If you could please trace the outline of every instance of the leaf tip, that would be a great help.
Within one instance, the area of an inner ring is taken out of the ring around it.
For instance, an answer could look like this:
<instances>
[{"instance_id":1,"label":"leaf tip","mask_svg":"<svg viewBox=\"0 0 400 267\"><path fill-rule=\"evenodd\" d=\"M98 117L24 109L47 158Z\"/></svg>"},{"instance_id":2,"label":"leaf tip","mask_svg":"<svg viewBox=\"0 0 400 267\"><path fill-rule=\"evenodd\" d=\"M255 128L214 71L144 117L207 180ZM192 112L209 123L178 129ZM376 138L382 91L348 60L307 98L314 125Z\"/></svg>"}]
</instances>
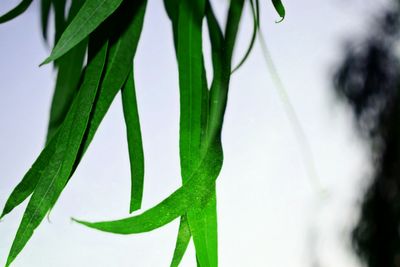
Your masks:
<instances>
[{"instance_id":1,"label":"leaf tip","mask_svg":"<svg viewBox=\"0 0 400 267\"><path fill-rule=\"evenodd\" d=\"M132 202L130 206L129 212L130 214L140 209L141 208L141 204L136 202Z\"/></svg>"},{"instance_id":2,"label":"leaf tip","mask_svg":"<svg viewBox=\"0 0 400 267\"><path fill-rule=\"evenodd\" d=\"M277 23L277 24L282 22L283 20L284 22L285 16L284 16L280 18L281 19L274 22Z\"/></svg>"},{"instance_id":3,"label":"leaf tip","mask_svg":"<svg viewBox=\"0 0 400 267\"><path fill-rule=\"evenodd\" d=\"M84 221L71 217L71 221L75 223L77 223L85 226L90 227L91 223L86 221Z\"/></svg>"},{"instance_id":4,"label":"leaf tip","mask_svg":"<svg viewBox=\"0 0 400 267\"><path fill-rule=\"evenodd\" d=\"M46 58L43 62L39 64L39 67L43 67L42 66L47 64L51 62L52 61L51 57L47 57L49 58Z\"/></svg>"}]
</instances>

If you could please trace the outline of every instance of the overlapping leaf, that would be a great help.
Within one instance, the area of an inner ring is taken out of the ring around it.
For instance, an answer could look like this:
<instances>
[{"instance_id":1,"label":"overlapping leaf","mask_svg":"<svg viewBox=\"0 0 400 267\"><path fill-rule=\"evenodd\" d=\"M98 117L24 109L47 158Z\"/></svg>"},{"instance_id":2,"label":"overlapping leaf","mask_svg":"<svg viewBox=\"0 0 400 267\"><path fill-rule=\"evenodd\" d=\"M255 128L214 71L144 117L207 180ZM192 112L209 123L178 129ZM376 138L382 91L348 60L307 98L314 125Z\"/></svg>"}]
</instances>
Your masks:
<instances>
[{"instance_id":1,"label":"overlapping leaf","mask_svg":"<svg viewBox=\"0 0 400 267\"><path fill-rule=\"evenodd\" d=\"M65 0L42 0L42 20L43 34L46 38L50 7L54 6L57 43L45 64L56 59L59 72L51 112L47 145L26 175L8 199L1 217L8 213L33 193L19 228L6 265L12 262L25 245L48 211L52 208L80 161L117 93L122 88L122 99L127 132L132 184L130 212L140 209L143 191L144 163L139 119L135 93L132 63L141 32L146 5L146 1L102 0L73 0L67 22L65 20ZM223 157L221 134L229 87L232 56L245 0L231 0L227 18L226 29L222 32L213 13L209 0L164 0L166 10L172 22L179 73L180 97L180 147L182 186L159 204L139 215L116 221L93 223L77 221L87 226L104 231L122 234L146 232L162 226L179 217L181 221L175 250L171 266L178 266L193 235L198 265L202 267L213 267L218 265L216 190L215 182L222 167ZM212 50L213 81L208 91L202 51L202 23L206 15ZM100 26L105 25L101 32L95 35L103 41L91 44L90 57L83 82L79 88L82 67L86 46L84 40ZM252 50L258 25L258 0L251 0L254 22L253 34L248 48L238 67L242 65ZM19 6L0 18L0 23L22 13L32 0L23 0ZM280 0L271 0L282 20L286 11ZM77 11L76 17L69 23Z\"/></svg>"},{"instance_id":2,"label":"overlapping leaf","mask_svg":"<svg viewBox=\"0 0 400 267\"><path fill-rule=\"evenodd\" d=\"M6 265L7 266L13 261L27 243L34 231L54 204L58 197L61 193L71 174L86 128L102 74L102 70L105 62L108 43L98 39L93 39L93 43L95 54L88 65L85 75L84 81L78 95L75 99L70 111L67 116L62 126L55 142L55 149L54 153L48 160L47 165L41 174L38 183L25 211L9 254Z\"/></svg>"},{"instance_id":3,"label":"overlapping leaf","mask_svg":"<svg viewBox=\"0 0 400 267\"><path fill-rule=\"evenodd\" d=\"M143 22L145 6L145 1L135 3L127 1L123 8L130 8L132 13L123 12L127 15L116 14L113 20L108 23L110 28L100 30L105 34L114 34L110 40L110 45L104 77L101 83L100 93L96 94L95 80L100 86L100 78L103 73L99 58L101 54L104 62L106 55L107 46L103 47L96 57L90 61L86 70L85 79L81 88L59 131L53 137L30 170L8 199L3 216L19 204L33 192L32 197L26 210L12 247L8 258L7 265L12 262L32 235L34 230L40 223L47 212L54 204L72 174L93 137L112 100L125 81L132 64L133 56L136 50ZM97 40L93 42L101 45L105 41ZM126 23L124 28L119 26L121 22ZM93 48L88 52L93 54Z\"/></svg>"},{"instance_id":4,"label":"overlapping leaf","mask_svg":"<svg viewBox=\"0 0 400 267\"><path fill-rule=\"evenodd\" d=\"M122 234L129 234L150 231L166 224L189 211L195 215L202 219L212 217L203 213L208 211L210 203L213 211L212 203L215 203L215 181L222 166L223 153L220 138L226 104L230 73L231 72L230 65L234 45L244 1L242 0L232 1L228 19L229 25L226 30L226 37L224 40L221 34L216 27L216 20L210 22L212 30L210 32L215 55L213 58L214 71L219 70L214 78L211 91L210 112L210 129L206 145L206 152L199 166L185 183L180 188L159 204L139 215L120 220L96 223L92 223L81 221L77 221L89 227L104 231ZM205 264L215 265L215 259L209 257L217 250L210 251L207 245L200 244L201 253L206 253L199 256L206 258L209 262L199 261L200 265ZM206 220L202 222L196 221L201 226L197 229L211 229ZM197 246L195 251L198 252Z\"/></svg>"},{"instance_id":5,"label":"overlapping leaf","mask_svg":"<svg viewBox=\"0 0 400 267\"><path fill-rule=\"evenodd\" d=\"M107 19L110 15L114 13L116 9L120 6L123 0L86 0L84 4L78 13L76 17L66 29L57 43L53 50L51 54L42 64L45 64L57 59L62 56L79 43L98 27L101 23Z\"/></svg>"}]
</instances>

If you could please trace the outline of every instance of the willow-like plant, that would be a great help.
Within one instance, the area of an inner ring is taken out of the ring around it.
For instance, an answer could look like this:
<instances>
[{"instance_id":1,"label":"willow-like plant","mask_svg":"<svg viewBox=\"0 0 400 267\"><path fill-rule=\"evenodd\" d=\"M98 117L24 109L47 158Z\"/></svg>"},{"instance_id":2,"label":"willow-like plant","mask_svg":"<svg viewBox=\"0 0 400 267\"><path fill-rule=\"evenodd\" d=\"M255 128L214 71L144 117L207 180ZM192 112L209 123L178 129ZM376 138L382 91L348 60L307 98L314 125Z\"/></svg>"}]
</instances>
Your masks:
<instances>
[{"instance_id":1,"label":"willow-like plant","mask_svg":"<svg viewBox=\"0 0 400 267\"><path fill-rule=\"evenodd\" d=\"M36 229L55 204L80 162L117 93L121 90L123 110L126 125L131 171L131 189L130 212L141 209L144 177L144 158L138 110L136 101L133 63L137 46L140 39L146 8L146 0L72 0L66 15L67 0L41 0L41 14L43 35L46 40L50 11L54 9L55 45L50 55L42 64L53 62L58 71L51 109L46 145L32 166L8 198L2 213L1 219L25 200L30 198L9 253L6 266L12 263L27 243ZM103 231L119 234L133 234L154 230L180 217L180 225L171 266L178 266L192 237L194 242L198 267L218 266L217 237L216 180L223 164L223 151L221 141L221 133L232 71L232 57L244 6L249 3L254 19L254 32L248 49L237 67L242 65L250 53L256 38L259 21L259 0L231 0L228 9L226 26L223 30L215 17L210 0L164 0L165 9L171 22L179 75L180 105L180 133L179 140L182 186L157 205L137 215L120 220L93 223L80 220L75 221L86 226ZM204 63L202 42L205 19L211 44L213 76L211 86L208 86ZM23 13L34 0L23 0L17 7L0 17L0 23L6 22ZM285 15L285 10L280 0L271 0L282 20Z\"/></svg>"}]
</instances>

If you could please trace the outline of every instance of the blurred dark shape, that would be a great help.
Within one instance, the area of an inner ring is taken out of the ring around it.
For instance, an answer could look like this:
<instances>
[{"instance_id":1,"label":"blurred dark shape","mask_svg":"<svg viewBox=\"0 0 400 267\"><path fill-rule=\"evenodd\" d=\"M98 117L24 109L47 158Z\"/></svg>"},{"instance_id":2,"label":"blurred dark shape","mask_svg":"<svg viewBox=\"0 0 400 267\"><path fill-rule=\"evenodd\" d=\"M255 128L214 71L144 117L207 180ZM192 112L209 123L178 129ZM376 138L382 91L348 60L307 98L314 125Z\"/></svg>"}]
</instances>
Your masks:
<instances>
[{"instance_id":1,"label":"blurred dark shape","mask_svg":"<svg viewBox=\"0 0 400 267\"><path fill-rule=\"evenodd\" d=\"M361 45L349 47L344 60L335 76L335 89L341 99L346 100L352 108L356 119L359 131L371 144L374 167L374 177L362 200L360 218L352 234L353 247L362 260L370 267L400 267L400 93L400 62L395 50L399 42L400 30L399 7L395 6L376 22L376 27L371 30L370 35Z\"/></svg>"}]
</instances>

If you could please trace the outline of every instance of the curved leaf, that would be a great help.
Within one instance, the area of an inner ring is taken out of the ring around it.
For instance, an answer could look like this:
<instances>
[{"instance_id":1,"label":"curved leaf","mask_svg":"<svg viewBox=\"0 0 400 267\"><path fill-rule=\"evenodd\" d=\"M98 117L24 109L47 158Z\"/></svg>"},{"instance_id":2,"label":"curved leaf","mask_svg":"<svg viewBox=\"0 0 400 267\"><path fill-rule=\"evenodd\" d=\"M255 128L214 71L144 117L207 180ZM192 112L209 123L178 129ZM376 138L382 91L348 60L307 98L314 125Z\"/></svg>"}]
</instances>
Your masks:
<instances>
[{"instance_id":1,"label":"curved leaf","mask_svg":"<svg viewBox=\"0 0 400 267\"><path fill-rule=\"evenodd\" d=\"M284 20L286 12L285 9L284 5L283 5L281 0L272 0L273 5L275 9L281 18L277 23L278 23Z\"/></svg>"},{"instance_id":2,"label":"curved leaf","mask_svg":"<svg viewBox=\"0 0 400 267\"><path fill-rule=\"evenodd\" d=\"M248 47L243 58L239 61L238 65L234 68L233 67L232 73L233 73L241 67L245 62L248 58L254 46L256 40L258 27L259 27L259 23L258 4L258 0L256 2L256 4L254 4L253 0L250 0L251 10L253 18L253 27L251 39Z\"/></svg>"},{"instance_id":3,"label":"curved leaf","mask_svg":"<svg viewBox=\"0 0 400 267\"><path fill-rule=\"evenodd\" d=\"M42 35L45 40L47 40L48 25L48 21L50 13L51 8L52 0L41 0L41 19Z\"/></svg>"},{"instance_id":4,"label":"curved leaf","mask_svg":"<svg viewBox=\"0 0 400 267\"><path fill-rule=\"evenodd\" d=\"M57 137L55 136L46 146L27 173L25 175L19 184L16 186L7 200L2 212L0 219L9 213L16 207L20 204L32 194L37 184L40 177L41 173L46 167L49 161L53 156L55 149L56 141Z\"/></svg>"},{"instance_id":5,"label":"curved leaf","mask_svg":"<svg viewBox=\"0 0 400 267\"><path fill-rule=\"evenodd\" d=\"M84 142L75 163L74 168L75 169L92 140L95 133L119 89L122 85L131 66L142 28L146 1L142 1L137 9L132 14L134 19L126 21L126 18L122 16L117 16L119 23L126 23L131 26L126 29L119 27L120 29L124 29L123 34L111 47L108 59L106 74L93 111L88 124L87 134L85 135ZM56 142L52 140L59 134L57 132L41 153L36 161L11 194L7 201L1 217L4 216L30 196L36 187L42 173L46 167L52 154L54 153Z\"/></svg>"},{"instance_id":6,"label":"curved leaf","mask_svg":"<svg viewBox=\"0 0 400 267\"><path fill-rule=\"evenodd\" d=\"M13 19L26 11L29 7L33 1L34 0L22 0L17 6L5 14L1 15L0 18L0 24L3 23L7 22Z\"/></svg>"},{"instance_id":7,"label":"curved leaf","mask_svg":"<svg viewBox=\"0 0 400 267\"><path fill-rule=\"evenodd\" d=\"M8 256L6 266L10 265L27 243L35 230L52 207L61 193L71 174L89 119L90 114L97 92L106 58L107 46L108 43L98 39L94 39L92 43L96 52L95 56L90 60L85 74L85 78L78 95L75 99L70 111L65 120L56 139L56 147L54 153L43 172L25 211L20 225Z\"/></svg>"},{"instance_id":8,"label":"curved leaf","mask_svg":"<svg viewBox=\"0 0 400 267\"><path fill-rule=\"evenodd\" d=\"M170 267L178 267L185 253L191 238L190 226L189 226L186 215L182 215L180 219L180 223L175 247L173 257L171 262Z\"/></svg>"},{"instance_id":9,"label":"curved leaf","mask_svg":"<svg viewBox=\"0 0 400 267\"><path fill-rule=\"evenodd\" d=\"M219 152L220 146L215 143L209 147L206 155L199 166L188 181L168 197L157 205L139 215L134 216L119 220L93 223L85 221L74 219L73 220L88 227L102 231L120 234L130 234L146 232L156 229L183 215L191 208L196 207L204 206L212 193L212 185L215 184L215 179L220 172L222 159Z\"/></svg>"}]
</instances>

